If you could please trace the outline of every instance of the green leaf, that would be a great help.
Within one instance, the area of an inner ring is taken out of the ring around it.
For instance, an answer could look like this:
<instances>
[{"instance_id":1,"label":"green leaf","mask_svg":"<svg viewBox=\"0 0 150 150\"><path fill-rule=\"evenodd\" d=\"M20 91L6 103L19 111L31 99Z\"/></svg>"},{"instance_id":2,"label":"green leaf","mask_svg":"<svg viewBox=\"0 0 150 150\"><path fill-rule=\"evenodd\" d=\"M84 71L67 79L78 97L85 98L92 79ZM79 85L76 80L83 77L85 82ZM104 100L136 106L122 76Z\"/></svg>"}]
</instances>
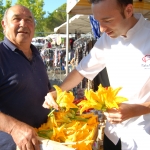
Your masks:
<instances>
[{"instance_id":1,"label":"green leaf","mask_svg":"<svg viewBox=\"0 0 150 150\"><path fill-rule=\"evenodd\" d=\"M53 130L49 129L45 130L42 130L37 132L38 136L48 139L50 139L53 134Z\"/></svg>"}]
</instances>

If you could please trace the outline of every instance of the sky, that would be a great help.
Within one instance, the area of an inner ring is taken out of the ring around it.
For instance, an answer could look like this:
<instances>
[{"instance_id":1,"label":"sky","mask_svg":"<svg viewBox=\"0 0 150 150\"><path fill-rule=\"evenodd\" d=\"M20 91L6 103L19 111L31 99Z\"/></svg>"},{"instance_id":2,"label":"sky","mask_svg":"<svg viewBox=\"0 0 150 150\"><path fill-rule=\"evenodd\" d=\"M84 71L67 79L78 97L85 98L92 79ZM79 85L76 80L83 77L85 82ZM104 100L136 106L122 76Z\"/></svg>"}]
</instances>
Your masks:
<instances>
[{"instance_id":1,"label":"sky","mask_svg":"<svg viewBox=\"0 0 150 150\"><path fill-rule=\"evenodd\" d=\"M47 12L51 12L50 13L52 12L62 5L68 1L66 0L44 0L45 6L44 4L43 10Z\"/></svg>"},{"instance_id":2,"label":"sky","mask_svg":"<svg viewBox=\"0 0 150 150\"><path fill-rule=\"evenodd\" d=\"M55 10L62 5L68 1L66 0L44 0L44 5L43 9L46 13L47 16L49 14L47 12L51 13ZM15 2L18 0L12 0L12 5L16 3Z\"/></svg>"}]
</instances>

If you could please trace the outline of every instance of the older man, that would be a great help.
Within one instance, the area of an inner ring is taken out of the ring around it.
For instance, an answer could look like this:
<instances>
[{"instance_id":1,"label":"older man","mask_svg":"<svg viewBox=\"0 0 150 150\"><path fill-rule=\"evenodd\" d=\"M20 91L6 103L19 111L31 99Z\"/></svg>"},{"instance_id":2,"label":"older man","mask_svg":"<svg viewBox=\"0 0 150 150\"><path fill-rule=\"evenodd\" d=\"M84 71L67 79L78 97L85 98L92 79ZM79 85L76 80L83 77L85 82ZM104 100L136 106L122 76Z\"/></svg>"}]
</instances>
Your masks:
<instances>
[{"instance_id":1,"label":"older man","mask_svg":"<svg viewBox=\"0 0 150 150\"><path fill-rule=\"evenodd\" d=\"M49 81L43 62L38 51L31 43L32 39L34 35L35 25L34 17L28 8L20 5L16 5L9 8L5 13L3 19L1 23L4 31L5 37L4 41L0 42L0 150L16 150L16 145L22 150L40 150L39 142L34 127L38 127L47 120L47 115L49 111L43 108L42 105L45 96L49 91L51 87Z\"/></svg>"},{"instance_id":2,"label":"older man","mask_svg":"<svg viewBox=\"0 0 150 150\"><path fill-rule=\"evenodd\" d=\"M119 94L124 97L128 98L127 103L122 103L118 109L109 109L105 114L107 118L107 121L105 129L104 150L150 150L150 143L149 145L150 138L150 58L150 41L149 43L150 35L150 22L145 19L141 14L133 14L133 0L89 0L92 4L92 11L95 19L100 22L100 29L103 33L101 37L96 43L93 48L87 56L83 58L75 70L72 71L64 81L60 87L64 90L69 90L75 86L85 77L91 80L101 71L106 67L108 73L110 84L113 88L122 87L122 89ZM53 92L47 94L46 100L43 106L46 107L52 106L56 108L58 107L54 100L57 93Z\"/></svg>"}]
</instances>

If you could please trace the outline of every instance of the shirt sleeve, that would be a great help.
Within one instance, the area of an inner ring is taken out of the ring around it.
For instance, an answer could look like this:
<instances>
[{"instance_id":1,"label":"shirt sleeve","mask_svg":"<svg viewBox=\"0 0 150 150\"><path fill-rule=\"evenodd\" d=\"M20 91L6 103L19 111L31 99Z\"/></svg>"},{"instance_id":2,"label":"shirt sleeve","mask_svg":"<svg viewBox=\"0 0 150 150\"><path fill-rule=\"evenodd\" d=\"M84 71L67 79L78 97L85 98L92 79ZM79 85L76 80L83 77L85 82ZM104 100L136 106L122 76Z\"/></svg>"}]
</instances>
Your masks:
<instances>
[{"instance_id":1,"label":"shirt sleeve","mask_svg":"<svg viewBox=\"0 0 150 150\"><path fill-rule=\"evenodd\" d=\"M101 38L95 43L94 47L93 47L88 55L82 59L76 68L78 72L88 79L91 80L93 80L96 75L105 68L105 61L104 57L103 42Z\"/></svg>"}]
</instances>

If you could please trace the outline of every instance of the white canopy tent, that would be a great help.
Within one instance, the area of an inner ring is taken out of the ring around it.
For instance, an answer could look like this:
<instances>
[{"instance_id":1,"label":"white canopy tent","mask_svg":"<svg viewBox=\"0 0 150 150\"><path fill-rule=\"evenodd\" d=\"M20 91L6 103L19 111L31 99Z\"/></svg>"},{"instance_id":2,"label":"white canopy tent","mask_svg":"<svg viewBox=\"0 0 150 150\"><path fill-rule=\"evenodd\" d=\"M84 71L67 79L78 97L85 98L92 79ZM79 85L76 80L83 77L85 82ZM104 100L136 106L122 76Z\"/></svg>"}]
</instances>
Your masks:
<instances>
[{"instance_id":1,"label":"white canopy tent","mask_svg":"<svg viewBox=\"0 0 150 150\"><path fill-rule=\"evenodd\" d=\"M91 27L89 17L88 15L76 15L70 19L69 20L69 34L74 34L76 30L78 32L79 32L83 34L90 32L91 32ZM67 22L64 23L58 27L54 28L54 32L57 33L61 33L66 34L66 30Z\"/></svg>"},{"instance_id":2,"label":"white canopy tent","mask_svg":"<svg viewBox=\"0 0 150 150\"><path fill-rule=\"evenodd\" d=\"M150 20L150 0L145 0L141 1L137 0L134 0L134 5L133 3L134 8L134 12L138 12L143 14L143 16L149 20Z\"/></svg>"},{"instance_id":3,"label":"white canopy tent","mask_svg":"<svg viewBox=\"0 0 150 150\"><path fill-rule=\"evenodd\" d=\"M62 33L62 34L57 33L59 34L51 34L45 37L46 39L51 38L51 39L56 38L59 36L62 38L66 38L66 34ZM70 34L69 37L71 38L75 36L74 34ZM65 32L66 32L66 31L65 30Z\"/></svg>"},{"instance_id":4,"label":"white canopy tent","mask_svg":"<svg viewBox=\"0 0 150 150\"><path fill-rule=\"evenodd\" d=\"M92 14L91 8L91 4L87 1L89 0L67 0L67 13L70 14L81 14L88 15Z\"/></svg>"}]
</instances>

